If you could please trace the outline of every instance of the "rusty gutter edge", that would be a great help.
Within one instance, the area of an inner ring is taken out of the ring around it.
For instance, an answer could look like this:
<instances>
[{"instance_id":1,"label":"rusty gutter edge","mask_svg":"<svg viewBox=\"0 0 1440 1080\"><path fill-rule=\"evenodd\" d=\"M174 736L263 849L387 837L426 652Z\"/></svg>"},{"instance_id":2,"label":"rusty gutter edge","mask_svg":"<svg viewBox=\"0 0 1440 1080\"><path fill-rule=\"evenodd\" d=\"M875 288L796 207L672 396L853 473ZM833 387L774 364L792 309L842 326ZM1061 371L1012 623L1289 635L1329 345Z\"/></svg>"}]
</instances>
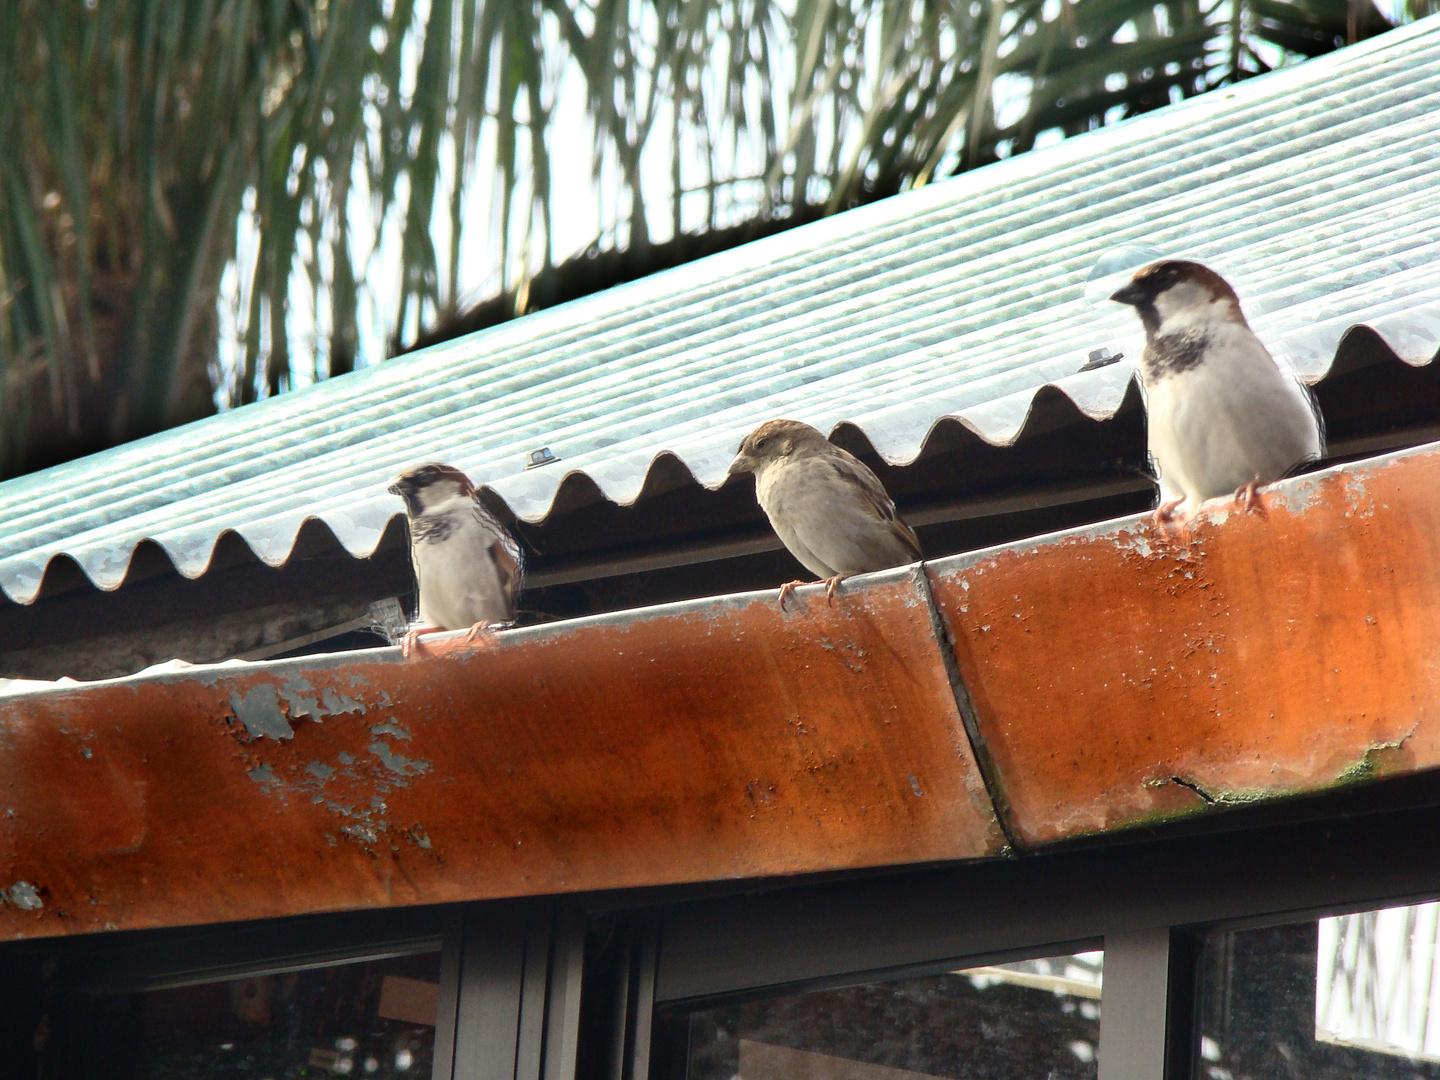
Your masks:
<instances>
[{"instance_id":1,"label":"rusty gutter edge","mask_svg":"<svg viewBox=\"0 0 1440 1080\"><path fill-rule=\"evenodd\" d=\"M316 654L273 660L246 661L239 657L213 664L199 664L160 671L150 669L112 679L68 682L0 693L0 709L11 697L56 693L71 693L95 687L157 682L167 684L195 680L210 685L214 680L264 672L287 673L297 670L322 670L363 661L404 663L399 645ZM496 646L512 647L549 639L581 629L604 627L623 630L631 624L653 618L743 609L757 603L776 603L778 589L771 588L737 593L711 595L662 604L587 615L561 621L506 629L496 633ZM846 579L855 583L909 583L915 568L929 565L923 562ZM464 637L465 630L427 635L426 642L437 642ZM824 583L819 581L802 586L797 594L817 596ZM925 584L925 596L933 611L928 579Z\"/></svg>"},{"instance_id":2,"label":"rusty gutter edge","mask_svg":"<svg viewBox=\"0 0 1440 1080\"><path fill-rule=\"evenodd\" d=\"M1144 541L1149 531L1150 512L1113 518L925 561L927 569L951 572L969 569L1001 554L1018 554L1053 546L1062 541L1074 538L1098 539L1131 531ZM1408 458L1440 451L1440 440L1406 447L1393 452L1350 460L1283 479L1267 486L1263 490L1284 500L1296 500L1298 505L1289 505L1291 510L1302 510L1310 504L1303 491L1328 478L1343 474L1360 475L1386 467ZM1222 520L1234 510L1223 505L1217 505L1200 511L1197 520Z\"/></svg>"}]
</instances>

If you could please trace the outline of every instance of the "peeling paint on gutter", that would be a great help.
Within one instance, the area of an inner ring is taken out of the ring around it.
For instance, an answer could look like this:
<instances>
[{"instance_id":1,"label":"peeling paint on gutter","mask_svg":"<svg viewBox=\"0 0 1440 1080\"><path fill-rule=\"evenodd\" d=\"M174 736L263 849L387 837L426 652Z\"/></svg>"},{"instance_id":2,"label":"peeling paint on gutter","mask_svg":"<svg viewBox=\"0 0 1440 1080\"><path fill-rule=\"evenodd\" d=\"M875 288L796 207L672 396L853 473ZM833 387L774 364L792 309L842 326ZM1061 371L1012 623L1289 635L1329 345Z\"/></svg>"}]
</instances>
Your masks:
<instances>
[{"instance_id":1,"label":"peeling paint on gutter","mask_svg":"<svg viewBox=\"0 0 1440 1080\"><path fill-rule=\"evenodd\" d=\"M466 647L461 634L433 638L425 658L405 662L396 649L189 670L0 697L0 733L14 814L0 821L0 862L46 897L43 908L0 907L0 938L266 917L315 911L722 879L988 856L1006 845L973 759L932 625L923 572L912 566L845 585L840 604L826 605L821 586L804 588L785 614L770 591L508 631L484 648ZM94 747L93 762L74 752L77 744Z\"/></svg>"}]
</instances>

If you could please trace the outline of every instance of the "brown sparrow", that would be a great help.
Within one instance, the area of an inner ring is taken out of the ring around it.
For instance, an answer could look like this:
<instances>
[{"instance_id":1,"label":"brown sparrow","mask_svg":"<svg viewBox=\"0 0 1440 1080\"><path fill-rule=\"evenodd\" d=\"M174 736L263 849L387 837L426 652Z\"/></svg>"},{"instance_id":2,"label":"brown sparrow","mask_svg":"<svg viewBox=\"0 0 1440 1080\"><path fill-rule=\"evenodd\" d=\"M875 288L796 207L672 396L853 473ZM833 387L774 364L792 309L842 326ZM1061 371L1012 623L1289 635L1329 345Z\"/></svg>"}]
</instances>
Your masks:
<instances>
[{"instance_id":1,"label":"brown sparrow","mask_svg":"<svg viewBox=\"0 0 1440 1080\"><path fill-rule=\"evenodd\" d=\"M1258 488L1281 478L1300 464L1320 458L1324 449L1323 425L1309 391L1290 371L1282 370L1248 325L1234 290L1219 274L1196 262L1165 260L1144 267L1110 299L1135 307L1147 335L1139 370L1146 399L1149 453L1163 487L1180 496L1161 503L1154 514L1158 524L1180 509L1190 518L1205 500L1229 496L1248 510L1254 507Z\"/></svg>"},{"instance_id":2,"label":"brown sparrow","mask_svg":"<svg viewBox=\"0 0 1440 1080\"><path fill-rule=\"evenodd\" d=\"M471 645L484 639L490 626L512 620L523 577L521 549L505 527L481 504L467 475L452 466L435 463L413 467L400 474L388 490L404 499L409 525L412 564L416 574L419 597L417 619L419 624L408 632L401 646L405 657L420 649L419 639L422 634L469 628L465 641Z\"/></svg>"},{"instance_id":3,"label":"brown sparrow","mask_svg":"<svg viewBox=\"0 0 1440 1080\"><path fill-rule=\"evenodd\" d=\"M844 577L904 565L923 558L915 533L898 518L895 507L875 474L854 456L828 441L820 431L802 422L779 419L765 422L744 439L728 474L755 473L757 499L784 545L804 566L826 582L827 603ZM781 586L780 603L783 611L786 598L801 582L797 580Z\"/></svg>"}]
</instances>

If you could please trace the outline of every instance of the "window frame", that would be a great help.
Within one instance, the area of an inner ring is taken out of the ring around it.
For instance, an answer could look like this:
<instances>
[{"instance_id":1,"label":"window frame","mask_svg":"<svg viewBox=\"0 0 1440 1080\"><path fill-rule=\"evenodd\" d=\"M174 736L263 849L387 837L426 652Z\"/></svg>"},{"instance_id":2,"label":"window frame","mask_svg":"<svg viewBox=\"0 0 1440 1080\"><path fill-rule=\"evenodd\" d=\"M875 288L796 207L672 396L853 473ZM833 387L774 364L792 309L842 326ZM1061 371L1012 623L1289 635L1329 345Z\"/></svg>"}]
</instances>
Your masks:
<instances>
[{"instance_id":1,"label":"window frame","mask_svg":"<svg viewBox=\"0 0 1440 1080\"><path fill-rule=\"evenodd\" d=\"M1192 1075L1198 944L1206 932L1282 923L1440 899L1440 826L1434 780L1427 780L1415 806L1385 805L1394 792L1371 788L1260 811L1235 810L1199 827L1137 830L1118 842L1073 844L1009 858L792 885L669 906L662 919L648 1071L634 1073L636 1080L680 1080L689 1012L739 1000L1072 951L1102 942L1106 953L1105 993L1102 1002L1099 1080L1181 1080Z\"/></svg>"},{"instance_id":2,"label":"window frame","mask_svg":"<svg viewBox=\"0 0 1440 1080\"><path fill-rule=\"evenodd\" d=\"M464 916L462 909L452 906L331 914L172 929L149 930L22 943L31 953L47 957L42 967L50 969L44 992L50 1000L44 1025L55 1024L54 1038L75 1036L71 1028L80 1021L77 1006L86 998L180 988L239 978L295 972L439 951L440 957L440 999L437 1011L434 1077L453 1080L450 1071L440 1069L442 1047L453 1040L455 980Z\"/></svg>"},{"instance_id":3,"label":"window frame","mask_svg":"<svg viewBox=\"0 0 1440 1080\"><path fill-rule=\"evenodd\" d=\"M998 859L766 881L742 881L580 896L374 910L232 924L14 942L0 948L0 958L24 958L38 991L72 993L135 991L413 953L440 946L441 986L433 1080L562 1080L591 1075L611 1080L672 1080L683 1072L687 1012L741 1000L1103 947L1107 954L1098 1080L1181 1080L1193 1067L1197 948L1203 935L1440 899L1440 779L1439 775L1265 809L1234 811L1182 827L1157 828Z\"/></svg>"},{"instance_id":4,"label":"window frame","mask_svg":"<svg viewBox=\"0 0 1440 1080\"><path fill-rule=\"evenodd\" d=\"M382 910L17 943L49 970L50 1008L61 1038L72 1037L80 998L175 988L244 977L275 974L440 951L440 985L431 1080L563 1080L575 1074L586 923L578 909L543 899Z\"/></svg>"}]
</instances>

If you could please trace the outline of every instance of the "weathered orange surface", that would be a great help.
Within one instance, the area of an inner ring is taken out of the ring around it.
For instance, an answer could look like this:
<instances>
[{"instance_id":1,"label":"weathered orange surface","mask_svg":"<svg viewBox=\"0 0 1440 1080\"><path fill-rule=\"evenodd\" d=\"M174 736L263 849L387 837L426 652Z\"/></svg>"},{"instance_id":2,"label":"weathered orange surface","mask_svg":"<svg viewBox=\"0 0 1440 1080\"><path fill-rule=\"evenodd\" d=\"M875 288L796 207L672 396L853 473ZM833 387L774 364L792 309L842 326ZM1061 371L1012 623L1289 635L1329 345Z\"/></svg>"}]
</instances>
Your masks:
<instances>
[{"instance_id":1,"label":"weathered orange surface","mask_svg":"<svg viewBox=\"0 0 1440 1080\"><path fill-rule=\"evenodd\" d=\"M848 587L833 608L809 588L784 616L770 593L504 634L490 648L463 652L454 638L435 644L433 657L404 663L396 650L190 672L0 699L0 889L22 901L0 903L0 939L253 918L317 911L705 880L983 856L1003 843L975 767L931 624L923 577L914 569ZM26 908L26 883L44 906Z\"/></svg>"},{"instance_id":2,"label":"weathered orange surface","mask_svg":"<svg viewBox=\"0 0 1440 1080\"><path fill-rule=\"evenodd\" d=\"M783 615L769 592L506 633L479 651L439 639L428 658L407 662L394 650L184 672L0 699L0 939L265 917L317 911L752 877L976 857L998 853L1005 843L958 711L946 661L958 667L985 771L1013 838L1025 846L1440 765L1440 448L1283 483L1264 497L1265 513L1209 512L1183 537L1134 518L945 561L847 583L833 608L812 587ZM954 645L950 659L934 635L926 581Z\"/></svg>"},{"instance_id":3,"label":"weathered orange surface","mask_svg":"<svg viewBox=\"0 0 1440 1080\"><path fill-rule=\"evenodd\" d=\"M1188 543L1137 518L931 565L935 596L954 639L956 657L1019 842L1039 843L1164 817L1440 764L1440 450L1426 450L1286 483L1264 497L1265 513L1209 512L1196 524Z\"/></svg>"}]
</instances>

